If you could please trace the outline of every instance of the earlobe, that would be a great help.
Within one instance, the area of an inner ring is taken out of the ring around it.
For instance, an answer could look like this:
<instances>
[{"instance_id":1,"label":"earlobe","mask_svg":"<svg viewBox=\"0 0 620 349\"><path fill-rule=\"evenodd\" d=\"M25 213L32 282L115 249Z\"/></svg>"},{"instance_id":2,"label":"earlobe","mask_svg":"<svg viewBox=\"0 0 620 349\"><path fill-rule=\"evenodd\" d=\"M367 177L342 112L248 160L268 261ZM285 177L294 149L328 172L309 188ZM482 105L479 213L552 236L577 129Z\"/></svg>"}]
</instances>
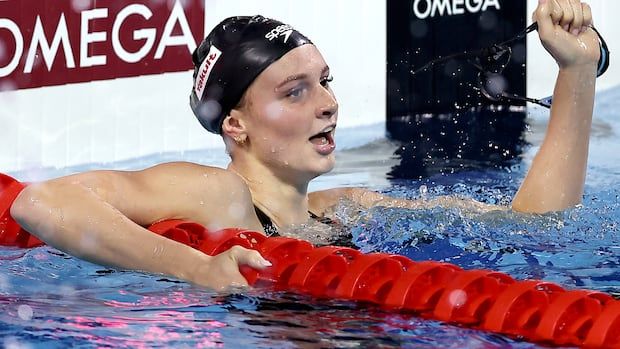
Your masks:
<instances>
[{"instance_id":1,"label":"earlobe","mask_svg":"<svg viewBox=\"0 0 620 349\"><path fill-rule=\"evenodd\" d=\"M224 118L222 126L222 134L226 135L233 139L238 145L244 144L248 137L246 131L245 121L243 117L243 112L233 109L228 116Z\"/></svg>"}]
</instances>

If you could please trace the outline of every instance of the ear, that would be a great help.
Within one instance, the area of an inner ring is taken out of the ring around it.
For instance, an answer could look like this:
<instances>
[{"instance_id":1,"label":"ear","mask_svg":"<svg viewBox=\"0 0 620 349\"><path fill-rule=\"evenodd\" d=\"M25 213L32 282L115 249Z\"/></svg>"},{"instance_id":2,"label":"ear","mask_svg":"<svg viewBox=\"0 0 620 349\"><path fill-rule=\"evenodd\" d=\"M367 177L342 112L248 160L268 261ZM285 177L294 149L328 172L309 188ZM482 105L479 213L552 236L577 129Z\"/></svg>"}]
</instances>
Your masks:
<instances>
[{"instance_id":1,"label":"ear","mask_svg":"<svg viewBox=\"0 0 620 349\"><path fill-rule=\"evenodd\" d=\"M222 126L222 134L226 135L234 140L245 139L247 138L246 125L246 117L244 113L241 109L232 109L228 116L224 118Z\"/></svg>"}]
</instances>

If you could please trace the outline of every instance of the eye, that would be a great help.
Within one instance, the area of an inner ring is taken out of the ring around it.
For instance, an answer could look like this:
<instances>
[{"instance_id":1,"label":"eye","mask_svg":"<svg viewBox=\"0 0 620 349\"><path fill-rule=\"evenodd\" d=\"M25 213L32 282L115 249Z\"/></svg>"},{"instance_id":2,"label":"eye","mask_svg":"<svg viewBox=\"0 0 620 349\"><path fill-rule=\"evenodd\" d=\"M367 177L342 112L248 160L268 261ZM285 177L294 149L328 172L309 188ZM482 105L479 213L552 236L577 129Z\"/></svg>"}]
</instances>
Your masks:
<instances>
[{"instance_id":1,"label":"eye","mask_svg":"<svg viewBox=\"0 0 620 349\"><path fill-rule=\"evenodd\" d=\"M322 78L321 78L320 82L323 87L328 87L330 82L334 81L333 80L333 76L330 75Z\"/></svg>"},{"instance_id":2,"label":"eye","mask_svg":"<svg viewBox=\"0 0 620 349\"><path fill-rule=\"evenodd\" d=\"M286 95L286 97L295 98L300 98L303 93L303 88L301 88L297 87L299 88L294 88L288 91Z\"/></svg>"}]
</instances>

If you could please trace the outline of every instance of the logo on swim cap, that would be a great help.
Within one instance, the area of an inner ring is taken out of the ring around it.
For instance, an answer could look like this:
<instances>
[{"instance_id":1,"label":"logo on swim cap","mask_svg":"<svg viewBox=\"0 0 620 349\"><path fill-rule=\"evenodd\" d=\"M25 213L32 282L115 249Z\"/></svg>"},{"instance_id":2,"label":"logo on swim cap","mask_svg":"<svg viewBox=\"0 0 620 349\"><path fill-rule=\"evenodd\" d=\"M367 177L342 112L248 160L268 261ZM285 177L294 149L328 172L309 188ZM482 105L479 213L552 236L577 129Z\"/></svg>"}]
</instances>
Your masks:
<instances>
[{"instance_id":1,"label":"logo on swim cap","mask_svg":"<svg viewBox=\"0 0 620 349\"><path fill-rule=\"evenodd\" d=\"M204 90L208 79L213 67L217 61L220 57L222 53L217 47L211 45L209 52L204 60L201 65L197 75L194 88L196 95L198 99L202 99Z\"/></svg>"},{"instance_id":2,"label":"logo on swim cap","mask_svg":"<svg viewBox=\"0 0 620 349\"><path fill-rule=\"evenodd\" d=\"M270 31L264 37L270 41L272 41L280 36L284 36L284 43L286 43L288 39L293 32L293 27L287 24L282 24Z\"/></svg>"}]
</instances>

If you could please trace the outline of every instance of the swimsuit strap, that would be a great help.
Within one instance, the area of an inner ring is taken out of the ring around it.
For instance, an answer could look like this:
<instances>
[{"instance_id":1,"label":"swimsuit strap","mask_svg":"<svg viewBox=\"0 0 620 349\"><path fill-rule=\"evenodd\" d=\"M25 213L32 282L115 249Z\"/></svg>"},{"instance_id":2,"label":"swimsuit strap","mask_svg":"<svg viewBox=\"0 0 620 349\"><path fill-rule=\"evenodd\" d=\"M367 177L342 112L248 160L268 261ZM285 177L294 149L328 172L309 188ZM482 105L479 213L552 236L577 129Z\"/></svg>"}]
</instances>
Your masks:
<instances>
[{"instance_id":1,"label":"swimsuit strap","mask_svg":"<svg viewBox=\"0 0 620 349\"><path fill-rule=\"evenodd\" d=\"M273 223L273 222L270 217L266 214L259 208L255 205L254 204L254 208L259 221L263 227L263 229L266 235L271 237L272 236L280 236L280 235L277 228Z\"/></svg>"},{"instance_id":2,"label":"swimsuit strap","mask_svg":"<svg viewBox=\"0 0 620 349\"><path fill-rule=\"evenodd\" d=\"M344 226L338 221L327 217L321 217L317 215L310 211L308 211L312 219L314 219L319 222L337 228L340 233L335 235L331 238L330 244L339 246L343 247L347 247L355 249L359 249L353 242L353 236L351 232Z\"/></svg>"},{"instance_id":3,"label":"swimsuit strap","mask_svg":"<svg viewBox=\"0 0 620 349\"><path fill-rule=\"evenodd\" d=\"M266 235L272 237L281 236L279 233L277 228L269 216L254 204L255 211ZM330 243L341 246L353 248L357 249L357 246L353 242L353 237L350 231L346 231L345 233L334 236ZM320 217L308 210L311 218L323 224L337 227L343 228L338 221L333 220L327 217Z\"/></svg>"},{"instance_id":4,"label":"swimsuit strap","mask_svg":"<svg viewBox=\"0 0 620 349\"><path fill-rule=\"evenodd\" d=\"M341 234L338 234L331 239L330 244L357 249L358 248L353 242L353 235L347 230L342 230L345 228L339 222L327 217L321 217L308 210L308 212L311 218L323 224L329 225L333 227L337 227L345 233ZM271 237L276 236L281 236L278 231L277 227L273 223L271 219L268 215L255 205L254 204L255 211L266 235Z\"/></svg>"},{"instance_id":5,"label":"swimsuit strap","mask_svg":"<svg viewBox=\"0 0 620 349\"><path fill-rule=\"evenodd\" d=\"M280 236L277 228L274 224L270 217L263 211L258 207L254 205L255 212L265 232L269 236ZM308 211L311 218L323 224L332 225L337 224L337 222L327 217L321 217L317 215L310 211Z\"/></svg>"},{"instance_id":6,"label":"swimsuit strap","mask_svg":"<svg viewBox=\"0 0 620 349\"><path fill-rule=\"evenodd\" d=\"M310 211L307 212L309 213L311 218L319 222L324 224L331 225L337 224L337 222L327 217L321 217L317 215Z\"/></svg>"}]
</instances>

